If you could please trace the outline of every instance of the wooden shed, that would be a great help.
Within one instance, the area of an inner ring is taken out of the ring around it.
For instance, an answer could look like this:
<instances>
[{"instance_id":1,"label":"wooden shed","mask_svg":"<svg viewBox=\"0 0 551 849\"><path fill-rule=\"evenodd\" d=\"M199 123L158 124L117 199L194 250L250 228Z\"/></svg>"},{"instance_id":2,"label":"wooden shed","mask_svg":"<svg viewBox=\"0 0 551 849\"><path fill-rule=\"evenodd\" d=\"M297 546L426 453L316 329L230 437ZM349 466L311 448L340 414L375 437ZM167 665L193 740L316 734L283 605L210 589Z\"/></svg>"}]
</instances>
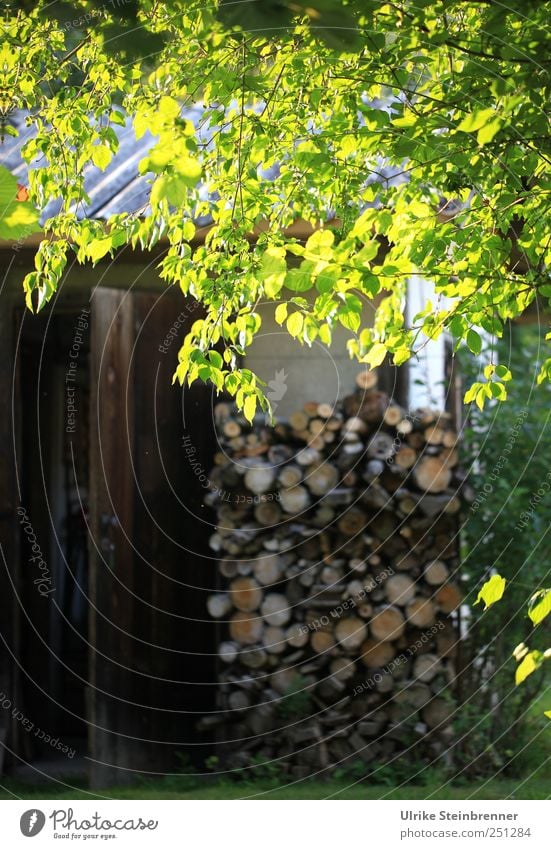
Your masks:
<instances>
[{"instance_id":1,"label":"wooden shed","mask_svg":"<svg viewBox=\"0 0 551 849\"><path fill-rule=\"evenodd\" d=\"M25 310L20 281L33 264L33 239L20 245L0 244L0 391L7 409L0 426L1 627L0 700L0 772L24 763L37 763L65 747L87 761L92 787L129 781L136 772L163 772L174 766L179 752L199 764L208 752L196 731L197 719L215 709L217 627L207 614L206 597L216 588L215 563L207 544L215 518L206 504L197 464L208 473L216 447L210 388L199 385L184 390L171 384L179 342L199 314L199 306L159 280L154 267L165 246L160 244L154 254L125 251L93 268L71 265L51 303L37 316ZM344 339L337 338L333 353L319 347L303 351L268 321L273 308L265 307L265 329L251 350L249 363L267 381L282 368L289 378L277 415L284 417L300 397L333 400L346 389L356 368L345 356ZM92 168L87 177L90 216L102 218L115 211L141 208L148 190L135 168L145 151L138 149L131 127L121 129L121 150L104 174ZM19 155L22 138L0 147L0 161L25 183L26 169ZM407 372L387 368L381 378L397 399L407 403ZM193 468L181 445L184 438L195 447ZM295 233L306 238L311 230L299 221Z\"/></svg>"}]
</instances>

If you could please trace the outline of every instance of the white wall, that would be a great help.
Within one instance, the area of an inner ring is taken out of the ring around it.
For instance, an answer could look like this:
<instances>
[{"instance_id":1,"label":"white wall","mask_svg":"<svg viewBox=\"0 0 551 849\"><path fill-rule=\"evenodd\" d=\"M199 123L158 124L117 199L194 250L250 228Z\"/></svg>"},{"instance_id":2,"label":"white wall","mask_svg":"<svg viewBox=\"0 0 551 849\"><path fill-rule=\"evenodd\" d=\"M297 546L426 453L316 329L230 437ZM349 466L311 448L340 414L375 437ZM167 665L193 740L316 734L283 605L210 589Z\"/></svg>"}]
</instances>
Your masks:
<instances>
[{"instance_id":1,"label":"white wall","mask_svg":"<svg viewBox=\"0 0 551 849\"><path fill-rule=\"evenodd\" d=\"M276 419L283 420L309 400L332 403L354 390L355 376L362 367L348 356L346 342L351 336L350 332L340 326L333 332L333 342L330 350L317 341L310 347L302 346L274 321L274 304L259 305L258 311L262 319L262 326L246 357L246 365L268 383L276 382L265 390L271 394ZM445 409L445 334L435 341L426 341L419 353L410 362L408 404L410 409L427 406ZM425 306L427 298L435 299L432 284L420 278L412 278L408 290L407 323Z\"/></svg>"},{"instance_id":2,"label":"white wall","mask_svg":"<svg viewBox=\"0 0 551 849\"><path fill-rule=\"evenodd\" d=\"M409 406L411 410L419 407L434 407L438 409L444 409L445 405L446 389L444 382L445 374L445 356L446 336L443 332L437 340L428 340L424 336L418 340L417 345L419 353L410 360L409 369ZM408 283L407 316L408 325L412 324L414 316L424 308L429 298L435 306L436 300L433 284L415 275ZM445 308L448 304L447 298L445 304L440 303L440 308Z\"/></svg>"},{"instance_id":3,"label":"white wall","mask_svg":"<svg viewBox=\"0 0 551 849\"><path fill-rule=\"evenodd\" d=\"M352 334L344 328L340 327L334 331L331 350L319 342L314 342L310 348L291 338L285 328L277 325L273 317L275 308L273 303L259 306L258 311L262 319L262 325L246 357L246 365L267 383L276 380L276 388L265 388L271 399L276 419L283 420L292 412L301 408L306 401L312 400L332 403L353 390L355 377L361 367L357 362L349 358L345 344ZM281 400L275 400L281 394Z\"/></svg>"}]
</instances>

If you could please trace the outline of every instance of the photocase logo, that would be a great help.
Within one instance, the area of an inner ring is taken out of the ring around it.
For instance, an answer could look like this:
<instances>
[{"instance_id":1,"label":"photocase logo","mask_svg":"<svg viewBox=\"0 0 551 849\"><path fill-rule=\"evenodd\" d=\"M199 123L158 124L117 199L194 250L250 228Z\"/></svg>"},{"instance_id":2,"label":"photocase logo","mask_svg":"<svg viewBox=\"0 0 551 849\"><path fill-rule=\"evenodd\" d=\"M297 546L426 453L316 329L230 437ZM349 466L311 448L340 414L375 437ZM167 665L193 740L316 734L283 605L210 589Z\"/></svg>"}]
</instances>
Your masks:
<instances>
[{"instance_id":1,"label":"photocase logo","mask_svg":"<svg viewBox=\"0 0 551 849\"><path fill-rule=\"evenodd\" d=\"M46 818L44 813L37 809L32 809L24 812L20 819L20 828L23 835L29 837L34 837L42 830L45 824Z\"/></svg>"},{"instance_id":2,"label":"photocase logo","mask_svg":"<svg viewBox=\"0 0 551 849\"><path fill-rule=\"evenodd\" d=\"M287 392L287 383L286 385L287 376L284 369L276 370L274 379L270 380L268 383L268 391L266 392L266 396L271 403L272 413L275 413L279 401L281 401Z\"/></svg>"}]
</instances>

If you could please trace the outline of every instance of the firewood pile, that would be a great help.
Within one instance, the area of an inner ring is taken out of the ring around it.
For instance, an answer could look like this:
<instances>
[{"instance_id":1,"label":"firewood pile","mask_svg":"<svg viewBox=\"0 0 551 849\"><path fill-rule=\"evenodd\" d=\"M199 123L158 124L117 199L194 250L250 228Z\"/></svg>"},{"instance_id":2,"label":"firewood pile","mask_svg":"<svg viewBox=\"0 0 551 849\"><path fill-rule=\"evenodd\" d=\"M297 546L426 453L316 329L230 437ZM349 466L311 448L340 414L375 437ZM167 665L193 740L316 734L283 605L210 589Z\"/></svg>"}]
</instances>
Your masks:
<instances>
[{"instance_id":1,"label":"firewood pile","mask_svg":"<svg viewBox=\"0 0 551 849\"><path fill-rule=\"evenodd\" d=\"M361 371L355 391L337 405L309 402L273 428L260 421L251 426L225 402L215 408L220 444L206 499L217 511L217 526L210 543L218 557L221 591L208 597L208 613L220 622L219 687L220 713L201 720L202 731L216 729L222 759L235 767L277 758L291 776L303 776L354 760L364 760L367 770L413 747L430 757L443 755L452 740L450 685L454 677L457 630L454 614L462 598L453 577L458 565L457 529L464 479L458 465L457 437L449 415L426 409L408 413L377 388L376 372Z\"/></svg>"}]
</instances>

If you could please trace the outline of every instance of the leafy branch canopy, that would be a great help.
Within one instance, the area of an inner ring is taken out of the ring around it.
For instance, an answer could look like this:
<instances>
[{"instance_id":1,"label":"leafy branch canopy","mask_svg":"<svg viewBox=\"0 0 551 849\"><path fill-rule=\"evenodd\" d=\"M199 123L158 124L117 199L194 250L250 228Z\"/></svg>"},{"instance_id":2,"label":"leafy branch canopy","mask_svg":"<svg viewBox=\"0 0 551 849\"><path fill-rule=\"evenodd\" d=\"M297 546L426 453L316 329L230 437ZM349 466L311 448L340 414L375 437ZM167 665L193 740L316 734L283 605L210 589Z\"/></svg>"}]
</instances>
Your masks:
<instances>
[{"instance_id":1,"label":"leafy branch canopy","mask_svg":"<svg viewBox=\"0 0 551 849\"><path fill-rule=\"evenodd\" d=\"M435 339L445 330L479 354L481 330L499 336L505 323L523 313L538 299L549 300L550 191L549 98L550 93L549 2L511 0L507 3L442 0L283 3L284 25L277 26L276 4L268 3L263 26L260 5L191 0L53 4L41 1L6 5L0 54L0 117L4 134L14 131L8 120L11 110L25 109L36 132L21 153L30 164L29 201L40 211L54 198L60 201L59 211L44 222L44 236L24 285L28 306L40 309L55 292L70 252L81 262L96 262L125 244L151 249L162 239L169 245L160 262L161 277L201 302L206 310L182 343L176 375L180 381L206 380L234 395L249 417L265 402L259 380L239 362L261 325L258 304L272 302L276 318L300 344L329 343L338 323L350 331L349 354L374 367L389 356L395 364L405 363L427 337ZM86 199L83 170L90 165L105 170L119 148L115 125L131 115L137 137L149 132L156 140L138 168L152 183L148 207L114 215L105 222L78 216ZM405 313L406 283L415 273L433 282L435 296L409 323ZM471 399L505 398L508 371L495 363ZM299 241L288 228L299 218L315 228L308 241ZM203 244L198 242L196 220L208 214L213 219ZM195 128L181 110L199 103L203 110ZM542 365L542 380L551 377L550 358ZM374 323L368 302L377 299Z\"/></svg>"}]
</instances>

